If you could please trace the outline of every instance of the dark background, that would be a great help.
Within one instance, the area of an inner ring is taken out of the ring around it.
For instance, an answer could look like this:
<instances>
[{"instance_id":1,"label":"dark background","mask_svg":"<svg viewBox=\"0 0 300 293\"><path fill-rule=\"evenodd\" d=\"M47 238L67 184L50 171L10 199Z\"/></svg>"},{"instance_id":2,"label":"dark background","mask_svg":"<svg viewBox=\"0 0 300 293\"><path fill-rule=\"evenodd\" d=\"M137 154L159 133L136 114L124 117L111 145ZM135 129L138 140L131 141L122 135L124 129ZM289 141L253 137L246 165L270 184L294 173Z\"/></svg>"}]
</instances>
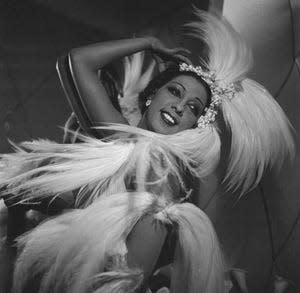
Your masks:
<instances>
[{"instance_id":1,"label":"dark background","mask_svg":"<svg viewBox=\"0 0 300 293\"><path fill-rule=\"evenodd\" d=\"M39 138L47 138L61 142L63 133L61 128L71 111L64 97L55 69L56 58L74 47L104 40L128 37L145 33L152 33L160 36L168 46L182 45L195 49L194 45L179 37L180 25L189 19L190 1L177 0L151 1L125 0L95 1L89 0L48 0L8 1L0 0L0 153L11 151L7 138L17 141ZM300 224L297 220L300 216L300 177L299 153L292 166L287 163L280 174L275 175L269 171L258 188L236 202L236 196L231 194L213 193L214 188L208 189L207 197L203 199L203 208L213 220L230 265L247 271L247 281L251 293L273 292L272 286L275 273L293 281L297 288L291 286L289 292L300 292ZM298 0L258 0L248 1L236 0L216 1L191 1L199 8L221 10L238 31L243 35L254 50L255 64L251 76L268 88L287 113L295 129L295 138L298 147L300 122L299 36L300 29L299 10L300 4Z\"/></svg>"}]
</instances>

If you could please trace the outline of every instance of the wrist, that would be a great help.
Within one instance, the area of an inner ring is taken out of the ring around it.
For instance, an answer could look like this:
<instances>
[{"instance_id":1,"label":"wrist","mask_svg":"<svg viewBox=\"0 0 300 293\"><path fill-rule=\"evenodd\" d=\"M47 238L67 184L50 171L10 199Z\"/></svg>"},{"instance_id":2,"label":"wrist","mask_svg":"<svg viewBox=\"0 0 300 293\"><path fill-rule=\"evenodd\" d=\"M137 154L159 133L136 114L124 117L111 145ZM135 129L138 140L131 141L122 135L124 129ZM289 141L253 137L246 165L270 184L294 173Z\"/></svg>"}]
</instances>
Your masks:
<instances>
[{"instance_id":1,"label":"wrist","mask_svg":"<svg viewBox=\"0 0 300 293\"><path fill-rule=\"evenodd\" d=\"M156 46L155 45L157 42L157 38L153 36L146 36L148 37L144 37L146 42L147 49L152 50L154 50Z\"/></svg>"}]
</instances>

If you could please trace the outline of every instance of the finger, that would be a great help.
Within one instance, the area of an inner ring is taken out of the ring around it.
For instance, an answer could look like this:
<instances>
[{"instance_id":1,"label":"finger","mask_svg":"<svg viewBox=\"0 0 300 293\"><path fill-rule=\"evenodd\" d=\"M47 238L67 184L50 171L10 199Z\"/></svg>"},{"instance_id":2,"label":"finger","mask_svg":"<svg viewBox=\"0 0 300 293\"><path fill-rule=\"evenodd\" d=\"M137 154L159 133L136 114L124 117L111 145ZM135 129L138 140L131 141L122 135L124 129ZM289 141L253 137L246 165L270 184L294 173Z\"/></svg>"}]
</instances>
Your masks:
<instances>
[{"instance_id":1,"label":"finger","mask_svg":"<svg viewBox=\"0 0 300 293\"><path fill-rule=\"evenodd\" d=\"M159 72L161 72L165 70L166 69L166 65L164 61L159 56L155 54L152 54L153 58L155 61L157 63Z\"/></svg>"},{"instance_id":2,"label":"finger","mask_svg":"<svg viewBox=\"0 0 300 293\"><path fill-rule=\"evenodd\" d=\"M192 63L188 57L187 59L187 57L180 54L175 54L174 57L175 58L177 62L182 63L182 62L188 64L188 65L192 65Z\"/></svg>"},{"instance_id":3,"label":"finger","mask_svg":"<svg viewBox=\"0 0 300 293\"><path fill-rule=\"evenodd\" d=\"M186 56L191 54L193 53L189 50L185 48L181 47L177 48L172 49L173 53L177 54L181 54Z\"/></svg>"}]
</instances>

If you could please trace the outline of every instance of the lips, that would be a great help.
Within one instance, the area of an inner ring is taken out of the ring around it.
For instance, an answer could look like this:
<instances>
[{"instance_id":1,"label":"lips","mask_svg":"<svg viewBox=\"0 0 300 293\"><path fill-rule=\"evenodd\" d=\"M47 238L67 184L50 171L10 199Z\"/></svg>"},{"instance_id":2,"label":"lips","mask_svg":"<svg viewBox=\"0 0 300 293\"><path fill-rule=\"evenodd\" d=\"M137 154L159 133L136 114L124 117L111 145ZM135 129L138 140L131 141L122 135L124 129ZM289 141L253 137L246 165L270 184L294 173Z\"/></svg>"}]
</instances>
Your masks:
<instances>
[{"instance_id":1,"label":"lips","mask_svg":"<svg viewBox=\"0 0 300 293\"><path fill-rule=\"evenodd\" d=\"M161 117L164 122L168 125L170 126L174 126L178 124L178 122L176 118L171 114L170 113L165 111L161 111Z\"/></svg>"}]
</instances>

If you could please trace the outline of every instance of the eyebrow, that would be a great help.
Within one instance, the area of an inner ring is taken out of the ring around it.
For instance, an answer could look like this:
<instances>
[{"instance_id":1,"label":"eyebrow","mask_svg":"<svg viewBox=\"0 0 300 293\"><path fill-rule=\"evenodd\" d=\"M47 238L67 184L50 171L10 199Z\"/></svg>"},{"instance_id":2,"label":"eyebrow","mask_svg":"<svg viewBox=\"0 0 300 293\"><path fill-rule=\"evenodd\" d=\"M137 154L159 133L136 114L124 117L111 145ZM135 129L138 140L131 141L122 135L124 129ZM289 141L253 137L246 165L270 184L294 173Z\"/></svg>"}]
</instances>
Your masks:
<instances>
[{"instance_id":1,"label":"eyebrow","mask_svg":"<svg viewBox=\"0 0 300 293\"><path fill-rule=\"evenodd\" d=\"M173 81L173 83L175 83L179 85L186 91L186 88L184 87L185 86L180 83L176 81ZM200 103L203 107L205 106L203 102L199 97L195 97Z\"/></svg>"},{"instance_id":2,"label":"eyebrow","mask_svg":"<svg viewBox=\"0 0 300 293\"><path fill-rule=\"evenodd\" d=\"M186 88L180 83L176 81L173 81L173 83L175 83L179 85L186 91Z\"/></svg>"},{"instance_id":3,"label":"eyebrow","mask_svg":"<svg viewBox=\"0 0 300 293\"><path fill-rule=\"evenodd\" d=\"M204 104L202 100L200 98L196 97L195 98L202 104L200 105L204 106Z\"/></svg>"}]
</instances>

